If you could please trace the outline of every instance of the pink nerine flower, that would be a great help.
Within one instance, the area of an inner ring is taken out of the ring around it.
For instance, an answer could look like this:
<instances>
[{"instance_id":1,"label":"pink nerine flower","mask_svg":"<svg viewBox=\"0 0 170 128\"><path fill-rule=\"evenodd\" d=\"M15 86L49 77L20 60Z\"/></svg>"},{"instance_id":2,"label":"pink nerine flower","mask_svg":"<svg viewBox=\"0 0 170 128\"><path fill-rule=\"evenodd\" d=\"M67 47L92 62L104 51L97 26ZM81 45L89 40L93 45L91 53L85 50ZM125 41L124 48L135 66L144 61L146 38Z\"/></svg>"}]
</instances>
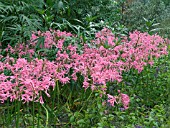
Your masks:
<instances>
[{"instance_id":1,"label":"pink nerine flower","mask_svg":"<svg viewBox=\"0 0 170 128\"><path fill-rule=\"evenodd\" d=\"M118 103L116 101L116 97L113 96L109 94L107 94L108 98L107 102L109 102L111 106L114 106L114 103Z\"/></svg>"},{"instance_id":2,"label":"pink nerine flower","mask_svg":"<svg viewBox=\"0 0 170 128\"><path fill-rule=\"evenodd\" d=\"M130 100L128 95L126 94L121 94L121 98L123 105L125 109L128 109L129 104Z\"/></svg>"},{"instance_id":3,"label":"pink nerine flower","mask_svg":"<svg viewBox=\"0 0 170 128\"><path fill-rule=\"evenodd\" d=\"M128 109L130 101L130 99L128 95L126 94L121 93L119 89L118 91L120 94L121 101L125 109Z\"/></svg>"}]
</instances>

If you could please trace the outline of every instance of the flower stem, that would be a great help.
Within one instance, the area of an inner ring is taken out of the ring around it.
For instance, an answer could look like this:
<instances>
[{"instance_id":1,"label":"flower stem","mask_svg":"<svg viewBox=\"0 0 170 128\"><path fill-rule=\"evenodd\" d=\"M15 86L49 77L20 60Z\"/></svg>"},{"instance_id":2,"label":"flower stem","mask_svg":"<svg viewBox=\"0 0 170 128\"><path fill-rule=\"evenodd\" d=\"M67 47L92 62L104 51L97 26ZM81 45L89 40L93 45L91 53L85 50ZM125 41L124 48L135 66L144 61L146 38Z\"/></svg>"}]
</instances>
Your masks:
<instances>
[{"instance_id":1,"label":"flower stem","mask_svg":"<svg viewBox=\"0 0 170 128\"><path fill-rule=\"evenodd\" d=\"M42 104L42 105L46 112L46 128L48 128L48 122L49 116L47 108Z\"/></svg>"}]
</instances>

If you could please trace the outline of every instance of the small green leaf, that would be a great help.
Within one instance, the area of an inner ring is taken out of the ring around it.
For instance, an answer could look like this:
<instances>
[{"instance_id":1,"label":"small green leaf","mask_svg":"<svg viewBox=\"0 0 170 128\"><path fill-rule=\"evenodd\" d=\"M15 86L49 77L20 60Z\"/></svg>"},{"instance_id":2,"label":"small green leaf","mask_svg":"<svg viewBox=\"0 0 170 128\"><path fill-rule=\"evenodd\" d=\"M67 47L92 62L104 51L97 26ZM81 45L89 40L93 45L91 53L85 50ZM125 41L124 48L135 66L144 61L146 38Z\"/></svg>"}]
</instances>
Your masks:
<instances>
[{"instance_id":1,"label":"small green leaf","mask_svg":"<svg viewBox=\"0 0 170 128\"><path fill-rule=\"evenodd\" d=\"M71 115L70 122L74 122L75 118L76 117L72 116Z\"/></svg>"}]
</instances>

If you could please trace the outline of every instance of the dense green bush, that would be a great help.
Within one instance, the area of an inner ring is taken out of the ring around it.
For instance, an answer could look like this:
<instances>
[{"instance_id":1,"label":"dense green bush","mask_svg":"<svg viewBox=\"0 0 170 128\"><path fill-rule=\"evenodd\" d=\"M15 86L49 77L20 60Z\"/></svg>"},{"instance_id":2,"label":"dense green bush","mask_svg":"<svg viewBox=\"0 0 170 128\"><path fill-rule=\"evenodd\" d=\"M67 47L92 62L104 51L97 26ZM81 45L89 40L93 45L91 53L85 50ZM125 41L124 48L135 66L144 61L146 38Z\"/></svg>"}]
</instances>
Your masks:
<instances>
[{"instance_id":1,"label":"dense green bush","mask_svg":"<svg viewBox=\"0 0 170 128\"><path fill-rule=\"evenodd\" d=\"M5 0L0 0L0 41L8 43L13 44L17 42L26 42L30 37L32 31L40 30L45 31L50 28L70 31L76 34L82 33L82 36L90 36L92 32L99 30L105 26L114 24L121 27L119 23L120 19L120 4L114 1L110 0L86 0L82 1L76 0L42 0L38 1L30 0L9 0L3 1Z\"/></svg>"},{"instance_id":2,"label":"dense green bush","mask_svg":"<svg viewBox=\"0 0 170 128\"><path fill-rule=\"evenodd\" d=\"M132 4L128 5L124 13L124 22L125 26L129 28L130 31L136 29L143 31L148 31L154 33L158 32L160 34L164 36L169 37L170 33L170 21L169 23L170 17L170 6L166 4L167 3L162 0L135 0Z\"/></svg>"}]
</instances>

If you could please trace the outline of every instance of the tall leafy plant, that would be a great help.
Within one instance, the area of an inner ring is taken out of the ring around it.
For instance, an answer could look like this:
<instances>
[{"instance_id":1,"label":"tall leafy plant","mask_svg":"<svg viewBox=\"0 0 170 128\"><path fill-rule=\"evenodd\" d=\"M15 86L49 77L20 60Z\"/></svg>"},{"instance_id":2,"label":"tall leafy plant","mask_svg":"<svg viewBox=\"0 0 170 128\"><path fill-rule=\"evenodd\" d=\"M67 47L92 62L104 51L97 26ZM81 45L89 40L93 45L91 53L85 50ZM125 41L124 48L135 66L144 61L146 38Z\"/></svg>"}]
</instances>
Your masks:
<instances>
[{"instance_id":1,"label":"tall leafy plant","mask_svg":"<svg viewBox=\"0 0 170 128\"><path fill-rule=\"evenodd\" d=\"M170 17L170 8L166 3L166 1L160 0L136 0L132 2L133 3L127 5L123 15L126 20L124 20L124 25L128 27L130 31L137 29L143 31L147 31L151 32L158 33L167 37L169 37L168 36L170 32L170 25L168 21L169 21Z\"/></svg>"},{"instance_id":2,"label":"tall leafy plant","mask_svg":"<svg viewBox=\"0 0 170 128\"><path fill-rule=\"evenodd\" d=\"M85 42L89 38L94 37L94 33L100 30L104 27L113 28L116 34L126 33L125 27L121 25L120 21L121 17L121 7L120 9L121 2L119 2L108 0L91 0L93 1L87 0L83 1L67 0L43 0L37 1L29 0L9 1L11 0L4 1L0 0L0 25L1 23L0 32L0 38L1 42L4 42L2 47L5 48L8 43L15 45L15 43L20 42L26 42L30 37L32 31L38 31L36 30L44 31L49 30L49 28L64 30L77 34L80 38L81 36Z\"/></svg>"},{"instance_id":3,"label":"tall leafy plant","mask_svg":"<svg viewBox=\"0 0 170 128\"><path fill-rule=\"evenodd\" d=\"M12 43L21 42L26 42L30 36L31 36L31 32L39 29L40 31L42 28L42 24L40 18L39 20L39 16L34 13L34 9L32 9L30 4L26 1L22 1L20 0L18 1L0 1L0 22L1 26L0 29L0 33L1 41L4 42Z\"/></svg>"}]
</instances>

